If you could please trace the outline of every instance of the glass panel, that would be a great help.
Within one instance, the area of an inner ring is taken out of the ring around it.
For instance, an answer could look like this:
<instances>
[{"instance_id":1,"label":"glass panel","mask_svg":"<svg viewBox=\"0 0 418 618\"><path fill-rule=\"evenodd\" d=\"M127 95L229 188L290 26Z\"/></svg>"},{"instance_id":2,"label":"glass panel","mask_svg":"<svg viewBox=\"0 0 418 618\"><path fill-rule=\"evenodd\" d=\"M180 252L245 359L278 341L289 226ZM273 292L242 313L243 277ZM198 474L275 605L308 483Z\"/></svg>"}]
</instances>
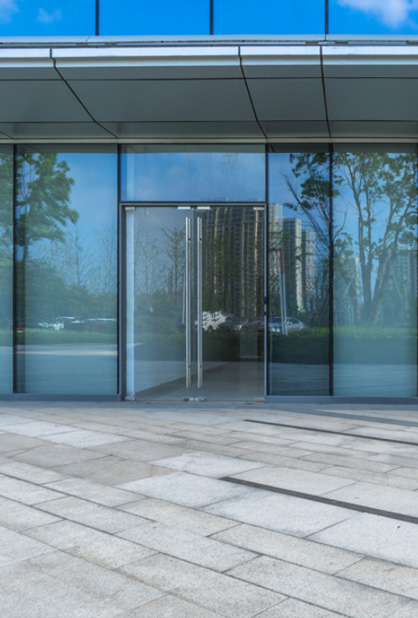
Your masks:
<instances>
[{"instance_id":1,"label":"glass panel","mask_svg":"<svg viewBox=\"0 0 418 618\"><path fill-rule=\"evenodd\" d=\"M189 35L210 34L210 7L209 0L151 0L120 0L116 3L112 0L100 0L100 35L107 35Z\"/></svg>"},{"instance_id":2,"label":"glass panel","mask_svg":"<svg viewBox=\"0 0 418 618\"><path fill-rule=\"evenodd\" d=\"M388 152L351 149L347 152L336 152L334 159L334 294L335 298L334 337L334 394L352 396L417 396L417 388L417 158L415 152Z\"/></svg>"},{"instance_id":3,"label":"glass panel","mask_svg":"<svg viewBox=\"0 0 418 618\"><path fill-rule=\"evenodd\" d=\"M268 295L269 303L268 332L269 365L268 378L270 395L329 395L329 157L325 152L277 153L269 154L269 180Z\"/></svg>"},{"instance_id":4,"label":"glass panel","mask_svg":"<svg viewBox=\"0 0 418 618\"><path fill-rule=\"evenodd\" d=\"M95 0L7 0L0 3L0 36L49 36L53 35L64 36L86 35L95 33Z\"/></svg>"},{"instance_id":5,"label":"glass panel","mask_svg":"<svg viewBox=\"0 0 418 618\"><path fill-rule=\"evenodd\" d=\"M168 147L160 147L127 147L122 157L122 199L128 201L143 201L148 202L159 201L180 202L212 201L216 202L233 201L238 202L242 201L263 202L265 198L265 160L264 147L245 148L200 146Z\"/></svg>"},{"instance_id":6,"label":"glass panel","mask_svg":"<svg viewBox=\"0 0 418 618\"><path fill-rule=\"evenodd\" d=\"M214 34L325 34L325 0L288 0L284 1L272 0L214 0Z\"/></svg>"},{"instance_id":7,"label":"glass panel","mask_svg":"<svg viewBox=\"0 0 418 618\"><path fill-rule=\"evenodd\" d=\"M127 226L126 255L127 275L127 393L129 397L168 399L193 398L219 400L244 400L262 397L264 390L263 297L264 233L264 207L213 206L208 208L144 207L126 212Z\"/></svg>"},{"instance_id":8,"label":"glass panel","mask_svg":"<svg viewBox=\"0 0 418 618\"><path fill-rule=\"evenodd\" d=\"M33 149L20 150L17 159L17 268L18 392L66 394L115 394L117 390L117 155L111 151L89 152L72 151L68 147L64 153L49 147Z\"/></svg>"},{"instance_id":9,"label":"glass panel","mask_svg":"<svg viewBox=\"0 0 418 618\"><path fill-rule=\"evenodd\" d=\"M361 0L329 0L329 17L330 33L337 34L367 34L371 35L388 34L418 34L418 7L416 2L399 1Z\"/></svg>"},{"instance_id":10,"label":"glass panel","mask_svg":"<svg viewBox=\"0 0 418 618\"><path fill-rule=\"evenodd\" d=\"M9 393L13 392L13 156L11 148L2 146L0 150L0 393Z\"/></svg>"}]
</instances>

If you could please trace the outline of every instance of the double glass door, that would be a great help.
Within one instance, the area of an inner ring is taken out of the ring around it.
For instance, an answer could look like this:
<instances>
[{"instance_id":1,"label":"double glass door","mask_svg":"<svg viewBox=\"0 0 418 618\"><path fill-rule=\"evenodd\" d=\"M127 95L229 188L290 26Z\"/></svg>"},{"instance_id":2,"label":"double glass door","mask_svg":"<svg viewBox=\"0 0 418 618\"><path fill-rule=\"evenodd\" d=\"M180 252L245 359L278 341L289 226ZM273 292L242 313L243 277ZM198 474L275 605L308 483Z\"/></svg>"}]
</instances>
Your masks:
<instances>
[{"instance_id":1,"label":"double glass door","mask_svg":"<svg viewBox=\"0 0 418 618\"><path fill-rule=\"evenodd\" d=\"M170 400L252 400L262 398L264 393L264 206L126 206L126 398Z\"/></svg>"}]
</instances>

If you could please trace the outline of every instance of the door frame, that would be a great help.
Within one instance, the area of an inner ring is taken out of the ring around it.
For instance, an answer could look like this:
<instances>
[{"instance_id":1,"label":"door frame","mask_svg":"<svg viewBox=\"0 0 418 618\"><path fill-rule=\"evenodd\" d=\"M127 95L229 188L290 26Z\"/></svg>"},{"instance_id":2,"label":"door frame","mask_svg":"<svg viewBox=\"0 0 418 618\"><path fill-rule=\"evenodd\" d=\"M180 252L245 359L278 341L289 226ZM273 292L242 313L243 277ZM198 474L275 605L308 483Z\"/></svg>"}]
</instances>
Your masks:
<instances>
[{"instance_id":1,"label":"door frame","mask_svg":"<svg viewBox=\"0 0 418 618\"><path fill-rule=\"evenodd\" d=\"M237 202L195 201L171 201L159 202L121 201L119 202L120 222L119 236L120 240L120 255L119 288L120 292L119 307L120 335L119 345L121 398L125 401L137 401L136 397L127 395L127 364L128 360L127 347L127 326L126 322L127 300L127 266L126 253L127 243L126 212L133 211L137 208L162 208L173 207L195 208L208 206L225 207L251 207L264 209L264 235L263 258L263 289L264 325L264 357L263 361L264 383L263 401L266 401L268 384L267 328L268 312L267 286L268 242L268 217L269 207L266 201ZM149 401L145 397L142 401Z\"/></svg>"}]
</instances>

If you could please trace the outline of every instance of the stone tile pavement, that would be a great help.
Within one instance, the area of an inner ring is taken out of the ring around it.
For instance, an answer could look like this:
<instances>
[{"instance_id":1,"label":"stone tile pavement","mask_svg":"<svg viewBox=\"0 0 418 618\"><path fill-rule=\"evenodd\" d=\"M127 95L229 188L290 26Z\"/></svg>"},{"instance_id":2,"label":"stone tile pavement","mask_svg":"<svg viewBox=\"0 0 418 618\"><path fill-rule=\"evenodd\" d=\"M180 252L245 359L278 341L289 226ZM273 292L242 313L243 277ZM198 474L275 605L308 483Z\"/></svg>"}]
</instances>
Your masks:
<instances>
[{"instance_id":1,"label":"stone tile pavement","mask_svg":"<svg viewBox=\"0 0 418 618\"><path fill-rule=\"evenodd\" d=\"M0 618L418 618L418 411L411 406L215 404L63 403L2 403L0 413Z\"/></svg>"}]
</instances>

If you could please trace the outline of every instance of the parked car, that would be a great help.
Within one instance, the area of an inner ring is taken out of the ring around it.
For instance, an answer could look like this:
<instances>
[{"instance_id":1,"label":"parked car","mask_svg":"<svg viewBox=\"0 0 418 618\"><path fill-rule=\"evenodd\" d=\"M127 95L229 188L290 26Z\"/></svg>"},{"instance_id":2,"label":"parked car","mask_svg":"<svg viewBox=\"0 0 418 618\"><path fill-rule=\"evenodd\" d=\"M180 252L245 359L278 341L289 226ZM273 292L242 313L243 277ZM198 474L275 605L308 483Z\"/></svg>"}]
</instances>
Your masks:
<instances>
[{"instance_id":1,"label":"parked car","mask_svg":"<svg viewBox=\"0 0 418 618\"><path fill-rule=\"evenodd\" d=\"M268 321L268 331L272 333L285 334L291 334L296 332L300 332L306 328L303 322L296 318L288 317L285 324L286 328L282 327L284 326L283 319L280 317L271 317Z\"/></svg>"}]
</instances>

